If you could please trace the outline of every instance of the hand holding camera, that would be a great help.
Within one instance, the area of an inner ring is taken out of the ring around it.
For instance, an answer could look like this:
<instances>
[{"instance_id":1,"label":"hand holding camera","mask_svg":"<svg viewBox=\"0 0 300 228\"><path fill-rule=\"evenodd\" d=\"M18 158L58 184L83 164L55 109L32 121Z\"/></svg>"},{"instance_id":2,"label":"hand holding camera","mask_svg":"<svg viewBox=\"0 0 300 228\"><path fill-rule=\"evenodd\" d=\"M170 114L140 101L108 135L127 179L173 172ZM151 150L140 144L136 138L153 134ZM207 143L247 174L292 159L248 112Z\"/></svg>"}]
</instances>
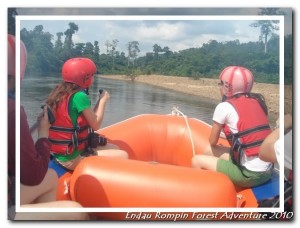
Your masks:
<instances>
[{"instance_id":1,"label":"hand holding camera","mask_svg":"<svg viewBox=\"0 0 300 228\"><path fill-rule=\"evenodd\" d=\"M90 132L89 141L89 147L91 148L95 148L99 146L105 146L107 143L107 139L104 137L98 134L99 133L92 132L91 134Z\"/></svg>"},{"instance_id":2,"label":"hand holding camera","mask_svg":"<svg viewBox=\"0 0 300 228\"><path fill-rule=\"evenodd\" d=\"M106 102L110 97L110 95L106 90L100 89L99 90L99 96L100 94L99 101L101 101Z\"/></svg>"}]
</instances>

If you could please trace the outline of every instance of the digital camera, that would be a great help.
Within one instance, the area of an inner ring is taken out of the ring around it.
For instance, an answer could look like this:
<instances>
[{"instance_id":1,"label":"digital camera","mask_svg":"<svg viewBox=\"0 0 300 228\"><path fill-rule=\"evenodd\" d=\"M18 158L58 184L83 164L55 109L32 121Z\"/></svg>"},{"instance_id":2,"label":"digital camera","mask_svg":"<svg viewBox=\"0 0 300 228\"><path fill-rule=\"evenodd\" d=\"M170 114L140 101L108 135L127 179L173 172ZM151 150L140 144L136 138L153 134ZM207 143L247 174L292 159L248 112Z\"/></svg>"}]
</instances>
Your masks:
<instances>
[{"instance_id":1,"label":"digital camera","mask_svg":"<svg viewBox=\"0 0 300 228\"><path fill-rule=\"evenodd\" d=\"M104 137L94 132L92 133L90 133L89 142L90 149L91 148L95 148L99 146L105 146L107 143L107 139Z\"/></svg>"}]
</instances>

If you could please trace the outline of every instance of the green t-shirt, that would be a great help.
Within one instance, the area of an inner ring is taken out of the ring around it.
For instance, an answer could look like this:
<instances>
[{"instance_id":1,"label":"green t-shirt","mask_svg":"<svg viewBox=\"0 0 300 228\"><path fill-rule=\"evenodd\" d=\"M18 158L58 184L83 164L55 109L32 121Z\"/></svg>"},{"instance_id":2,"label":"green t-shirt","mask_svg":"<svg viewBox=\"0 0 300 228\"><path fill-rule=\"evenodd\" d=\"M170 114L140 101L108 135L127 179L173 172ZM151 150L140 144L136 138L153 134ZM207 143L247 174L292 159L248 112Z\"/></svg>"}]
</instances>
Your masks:
<instances>
[{"instance_id":1,"label":"green t-shirt","mask_svg":"<svg viewBox=\"0 0 300 228\"><path fill-rule=\"evenodd\" d=\"M82 111L86 109L91 107L91 102L89 98L85 92L81 91L79 91L71 96L69 103L69 114L72 121L74 127L78 126L77 125L77 118L81 115ZM77 157L82 151L80 151L74 150L72 154L70 155L66 155L54 154L54 157L58 160L63 162L71 160Z\"/></svg>"}]
</instances>

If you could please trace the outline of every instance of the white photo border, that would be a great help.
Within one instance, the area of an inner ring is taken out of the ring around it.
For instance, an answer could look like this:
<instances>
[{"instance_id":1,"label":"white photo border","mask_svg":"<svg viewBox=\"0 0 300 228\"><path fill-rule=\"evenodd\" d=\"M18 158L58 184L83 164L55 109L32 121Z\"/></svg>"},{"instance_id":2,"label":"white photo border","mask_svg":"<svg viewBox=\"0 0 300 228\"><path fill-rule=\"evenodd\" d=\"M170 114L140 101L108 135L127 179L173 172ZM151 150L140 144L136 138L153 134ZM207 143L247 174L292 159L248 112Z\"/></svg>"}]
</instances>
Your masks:
<instances>
[{"instance_id":1,"label":"white photo border","mask_svg":"<svg viewBox=\"0 0 300 228\"><path fill-rule=\"evenodd\" d=\"M20 24L22 20L36 20L40 21L45 20L278 20L280 29L280 52L279 61L280 65L279 69L280 103L280 126L284 126L284 47L284 15L268 16L264 15L260 16L223 15L221 16L188 16L184 15L176 16L118 16L114 15L108 16L86 16L81 15L75 16L58 16L54 15L34 16L30 16L16 15L16 70L17 78L20 78ZM24 208L20 206L20 127L20 81L16 79L16 159L16 212L128 212L206 212L284 212L284 206L283 204L284 200L284 169L280 168L279 174L280 184L280 206L277 208ZM284 131L282 127L280 130L281 149L283 150L284 146ZM280 158L280 167L284 167L284 151L282 151Z\"/></svg>"}]
</instances>

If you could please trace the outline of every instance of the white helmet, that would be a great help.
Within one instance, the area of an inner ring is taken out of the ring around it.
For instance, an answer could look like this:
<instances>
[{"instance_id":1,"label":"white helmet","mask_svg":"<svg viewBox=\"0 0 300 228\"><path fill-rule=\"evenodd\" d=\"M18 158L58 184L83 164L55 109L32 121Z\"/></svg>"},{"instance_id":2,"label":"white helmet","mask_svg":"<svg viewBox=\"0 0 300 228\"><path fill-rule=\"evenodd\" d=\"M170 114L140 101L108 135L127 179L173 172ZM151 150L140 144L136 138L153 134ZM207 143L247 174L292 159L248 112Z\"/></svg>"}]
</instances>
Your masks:
<instances>
[{"instance_id":1,"label":"white helmet","mask_svg":"<svg viewBox=\"0 0 300 228\"><path fill-rule=\"evenodd\" d=\"M253 87L254 79L253 75L250 70L240 66L229 66L224 69L221 73L219 78L223 83L223 88L222 86L223 93L226 97L230 97L236 94L241 93L249 93Z\"/></svg>"}]
</instances>

